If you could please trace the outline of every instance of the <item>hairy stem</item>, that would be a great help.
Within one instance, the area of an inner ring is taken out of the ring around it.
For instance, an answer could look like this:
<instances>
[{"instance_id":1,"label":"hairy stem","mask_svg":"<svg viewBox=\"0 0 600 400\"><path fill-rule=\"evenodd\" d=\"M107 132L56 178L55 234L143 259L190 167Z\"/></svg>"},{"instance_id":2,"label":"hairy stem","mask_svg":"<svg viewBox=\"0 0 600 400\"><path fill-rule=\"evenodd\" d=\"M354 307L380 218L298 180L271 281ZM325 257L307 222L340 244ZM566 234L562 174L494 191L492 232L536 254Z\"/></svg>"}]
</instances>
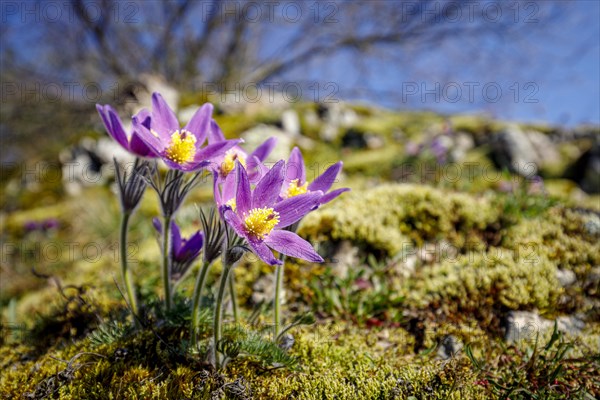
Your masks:
<instances>
[{"instance_id":1,"label":"hairy stem","mask_svg":"<svg viewBox=\"0 0 600 400\"><path fill-rule=\"evenodd\" d=\"M120 245L121 271L123 280L126 290L129 304L132 314L134 322L137 326L138 322L137 318L138 312L138 308L134 285L133 284L130 271L128 268L127 240L127 236L129 221L131 214L128 212L124 212L122 217L120 231Z\"/></svg>"},{"instance_id":2,"label":"hairy stem","mask_svg":"<svg viewBox=\"0 0 600 400\"><path fill-rule=\"evenodd\" d=\"M191 344L194 345L197 343L198 317L200 303L202 296L206 278L210 263L205 260L202 264L196 280L193 297L192 307L191 330Z\"/></svg>"},{"instance_id":3,"label":"hairy stem","mask_svg":"<svg viewBox=\"0 0 600 400\"><path fill-rule=\"evenodd\" d=\"M275 289L273 302L274 310L274 340L276 341L279 335L281 327L281 306L280 301L283 282L284 271L285 255L281 254L280 257L282 264L276 266L275 275Z\"/></svg>"},{"instance_id":4,"label":"hairy stem","mask_svg":"<svg viewBox=\"0 0 600 400\"><path fill-rule=\"evenodd\" d=\"M165 302L166 310L170 310L171 306L171 293L170 270L170 232L171 216L164 216L163 233L163 267L162 274L164 289Z\"/></svg>"},{"instance_id":5,"label":"hairy stem","mask_svg":"<svg viewBox=\"0 0 600 400\"><path fill-rule=\"evenodd\" d=\"M221 339L222 335L222 309L223 301L229 279L228 278L231 269L231 265L224 264L215 306L214 323L213 330L214 334L215 358L215 366L218 371L221 366L221 360L219 352L217 346Z\"/></svg>"},{"instance_id":6,"label":"hairy stem","mask_svg":"<svg viewBox=\"0 0 600 400\"><path fill-rule=\"evenodd\" d=\"M237 325L238 321L238 311L237 296L235 290L235 274L231 273L228 280L229 286L229 292L232 304L232 308L234 319L234 321Z\"/></svg>"}]
</instances>

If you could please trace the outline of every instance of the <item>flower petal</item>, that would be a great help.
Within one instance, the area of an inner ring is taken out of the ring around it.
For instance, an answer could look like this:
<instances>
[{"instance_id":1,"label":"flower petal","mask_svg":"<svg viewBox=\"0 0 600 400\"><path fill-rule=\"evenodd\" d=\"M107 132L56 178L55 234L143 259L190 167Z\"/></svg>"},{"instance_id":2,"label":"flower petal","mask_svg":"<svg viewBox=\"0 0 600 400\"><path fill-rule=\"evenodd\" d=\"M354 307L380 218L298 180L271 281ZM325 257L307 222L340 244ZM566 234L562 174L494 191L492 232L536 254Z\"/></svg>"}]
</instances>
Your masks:
<instances>
[{"instance_id":1,"label":"flower petal","mask_svg":"<svg viewBox=\"0 0 600 400\"><path fill-rule=\"evenodd\" d=\"M227 175L223 184L222 198L224 203L236 198L236 174L231 173Z\"/></svg>"},{"instance_id":2,"label":"flower petal","mask_svg":"<svg viewBox=\"0 0 600 400\"><path fill-rule=\"evenodd\" d=\"M286 182L289 182L298 179L298 184L302 185L306 182L306 178L305 167L303 157L298 147L294 147L291 152L288 161L286 165L285 178Z\"/></svg>"},{"instance_id":3,"label":"flower petal","mask_svg":"<svg viewBox=\"0 0 600 400\"><path fill-rule=\"evenodd\" d=\"M226 140L225 139L224 134L216 122L217 121L211 120L210 125L210 129L208 133L208 143L211 144Z\"/></svg>"},{"instance_id":4,"label":"flower petal","mask_svg":"<svg viewBox=\"0 0 600 400\"><path fill-rule=\"evenodd\" d=\"M184 241L183 246L180 248L179 255L182 259L178 261L191 261L199 255L203 245L204 237L203 232L198 231L191 236L188 240Z\"/></svg>"},{"instance_id":5,"label":"flower petal","mask_svg":"<svg viewBox=\"0 0 600 400\"><path fill-rule=\"evenodd\" d=\"M153 225L157 232L162 235L162 224L159 218L155 217L152 220Z\"/></svg>"},{"instance_id":6,"label":"flower petal","mask_svg":"<svg viewBox=\"0 0 600 400\"><path fill-rule=\"evenodd\" d=\"M158 156L140 137L137 132L137 131L133 130L130 142L130 151L135 154L141 157L147 157L154 158Z\"/></svg>"},{"instance_id":7,"label":"flower petal","mask_svg":"<svg viewBox=\"0 0 600 400\"><path fill-rule=\"evenodd\" d=\"M177 225L173 220L171 223L171 233L170 231L171 239L172 258L173 257L177 259L182 247L182 239L179 227Z\"/></svg>"},{"instance_id":8,"label":"flower petal","mask_svg":"<svg viewBox=\"0 0 600 400\"><path fill-rule=\"evenodd\" d=\"M207 161L211 161L215 157L224 153L228 150L233 147L242 141L239 138L234 140L229 140L223 141L208 145L197 152L194 158L195 162Z\"/></svg>"},{"instance_id":9,"label":"flower petal","mask_svg":"<svg viewBox=\"0 0 600 400\"><path fill-rule=\"evenodd\" d=\"M123 128L121 121L118 115L114 109L109 105L102 106L97 103L96 108L102 119L106 129L110 136L120 144L124 148L129 151L129 145L126 133Z\"/></svg>"},{"instance_id":10,"label":"flower petal","mask_svg":"<svg viewBox=\"0 0 600 400\"><path fill-rule=\"evenodd\" d=\"M242 216L249 211L252 205L251 192L250 183L246 172L243 166L238 162L236 162L235 170L236 184L236 213L241 216Z\"/></svg>"},{"instance_id":11,"label":"flower petal","mask_svg":"<svg viewBox=\"0 0 600 400\"><path fill-rule=\"evenodd\" d=\"M239 217L236 213L232 211L231 207L227 206L223 206L220 210L222 213L224 219L234 230L239 236L248 239L248 236L246 232L243 227L243 223Z\"/></svg>"},{"instance_id":12,"label":"flower petal","mask_svg":"<svg viewBox=\"0 0 600 400\"><path fill-rule=\"evenodd\" d=\"M327 192L336 181L337 177L342 168L343 164L341 161L331 166L324 172L308 185L308 190L314 191L319 190L323 191L324 193Z\"/></svg>"},{"instance_id":13,"label":"flower petal","mask_svg":"<svg viewBox=\"0 0 600 400\"><path fill-rule=\"evenodd\" d=\"M207 137L211 128L212 117L213 107L211 103L206 103L197 110L191 119L187 124L184 129L185 129L193 133L196 137L196 147L199 148L203 144Z\"/></svg>"},{"instance_id":14,"label":"flower petal","mask_svg":"<svg viewBox=\"0 0 600 400\"><path fill-rule=\"evenodd\" d=\"M253 151L250 155L250 157L256 157L260 161L264 161L272 151L277 143L277 139L275 137L271 137L265 141Z\"/></svg>"},{"instance_id":15,"label":"flower petal","mask_svg":"<svg viewBox=\"0 0 600 400\"><path fill-rule=\"evenodd\" d=\"M163 138L166 134L168 138L172 132L179 129L179 124L175 114L166 102L160 93L155 92L152 96L152 128L159 133Z\"/></svg>"},{"instance_id":16,"label":"flower petal","mask_svg":"<svg viewBox=\"0 0 600 400\"><path fill-rule=\"evenodd\" d=\"M340 188L342 189L337 189L325 194L320 200L319 203L321 204L325 204L331 201L336 198L340 195L345 192L350 191L350 189L348 188Z\"/></svg>"},{"instance_id":17,"label":"flower petal","mask_svg":"<svg viewBox=\"0 0 600 400\"><path fill-rule=\"evenodd\" d=\"M274 205L274 211L279 212L279 222L275 228L284 228L298 221L308 213L317 207L320 199L323 195L323 193L319 191L315 192L310 192L289 198L279 202Z\"/></svg>"},{"instance_id":18,"label":"flower petal","mask_svg":"<svg viewBox=\"0 0 600 400\"><path fill-rule=\"evenodd\" d=\"M157 155L161 155L165 148L165 143L162 142L160 138L153 135L149 129L143 125L141 120L136 116L132 117L133 128L134 130L141 140L151 149L153 153Z\"/></svg>"},{"instance_id":19,"label":"flower petal","mask_svg":"<svg viewBox=\"0 0 600 400\"><path fill-rule=\"evenodd\" d=\"M254 239L250 237L248 239L248 243L256 255L263 261L268 264L273 266L276 265L281 265L283 262L275 258L272 252L269 248L263 241L259 241Z\"/></svg>"},{"instance_id":20,"label":"flower petal","mask_svg":"<svg viewBox=\"0 0 600 400\"><path fill-rule=\"evenodd\" d=\"M274 230L265 238L264 242L270 247L279 252L291 257L303 259L312 262L324 262L323 258L317 253L316 253L311 244L294 233L286 230Z\"/></svg>"},{"instance_id":21,"label":"flower petal","mask_svg":"<svg viewBox=\"0 0 600 400\"><path fill-rule=\"evenodd\" d=\"M255 156L250 156L246 163L246 169L251 183L257 183L269 170L270 169Z\"/></svg>"},{"instance_id":22,"label":"flower petal","mask_svg":"<svg viewBox=\"0 0 600 400\"><path fill-rule=\"evenodd\" d=\"M270 207L274 204L278 197L284 180L283 169L285 162L281 160L271 168L257 184L253 192L252 201L252 208Z\"/></svg>"}]
</instances>

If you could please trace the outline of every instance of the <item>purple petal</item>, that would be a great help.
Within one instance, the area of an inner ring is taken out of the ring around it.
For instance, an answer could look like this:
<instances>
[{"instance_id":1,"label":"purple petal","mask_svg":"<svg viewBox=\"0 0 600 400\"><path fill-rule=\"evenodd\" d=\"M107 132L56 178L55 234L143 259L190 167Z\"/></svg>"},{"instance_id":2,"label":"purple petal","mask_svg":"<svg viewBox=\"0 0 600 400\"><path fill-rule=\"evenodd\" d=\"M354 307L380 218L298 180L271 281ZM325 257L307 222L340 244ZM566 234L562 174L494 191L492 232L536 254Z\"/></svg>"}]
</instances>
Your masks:
<instances>
[{"instance_id":1,"label":"purple petal","mask_svg":"<svg viewBox=\"0 0 600 400\"><path fill-rule=\"evenodd\" d=\"M259 146L251 153L250 157L256 157L260 161L264 161L272 151L277 143L277 139L275 137L271 137L264 142Z\"/></svg>"},{"instance_id":2,"label":"purple petal","mask_svg":"<svg viewBox=\"0 0 600 400\"><path fill-rule=\"evenodd\" d=\"M251 194L250 183L246 172L243 166L238 162L236 162L235 170L236 184L236 213L239 215L243 215L249 211L252 205L251 198Z\"/></svg>"},{"instance_id":3,"label":"purple petal","mask_svg":"<svg viewBox=\"0 0 600 400\"><path fill-rule=\"evenodd\" d=\"M281 230L274 230L265 238L264 242L270 247L279 252L291 257L303 259L312 262L324 262L323 258L318 254L316 253L311 244L294 233L289 231Z\"/></svg>"},{"instance_id":4,"label":"purple petal","mask_svg":"<svg viewBox=\"0 0 600 400\"><path fill-rule=\"evenodd\" d=\"M152 220L153 225L157 232L162 235L162 224L159 218L155 217Z\"/></svg>"},{"instance_id":5,"label":"purple petal","mask_svg":"<svg viewBox=\"0 0 600 400\"><path fill-rule=\"evenodd\" d=\"M246 163L246 167L249 177L251 183L257 183L270 169L264 164L255 156L250 156Z\"/></svg>"},{"instance_id":6,"label":"purple petal","mask_svg":"<svg viewBox=\"0 0 600 400\"><path fill-rule=\"evenodd\" d=\"M171 239L171 246L173 254L176 258L178 257L176 256L180 254L180 251L182 247L182 239L179 227L177 225L173 220L171 223L171 233L170 231Z\"/></svg>"},{"instance_id":7,"label":"purple petal","mask_svg":"<svg viewBox=\"0 0 600 400\"><path fill-rule=\"evenodd\" d=\"M191 119L185 127L185 129L191 132L195 135L197 140L196 143L197 149L203 144L206 139L208 134L211 129L211 125L213 108L212 104L206 103L198 109Z\"/></svg>"},{"instance_id":8,"label":"purple petal","mask_svg":"<svg viewBox=\"0 0 600 400\"><path fill-rule=\"evenodd\" d=\"M190 261L196 258L199 254L202 248L204 237L203 233L200 231L198 231L188 239L183 242L183 246L180 248L179 255L180 258L179 261Z\"/></svg>"},{"instance_id":9,"label":"purple petal","mask_svg":"<svg viewBox=\"0 0 600 400\"><path fill-rule=\"evenodd\" d=\"M279 265L283 263L281 261L275 258L272 252L269 248L264 242L256 240L252 238L248 238L248 242L250 246L254 252L261 260L270 265Z\"/></svg>"},{"instance_id":10,"label":"purple petal","mask_svg":"<svg viewBox=\"0 0 600 400\"><path fill-rule=\"evenodd\" d=\"M223 186L222 197L224 202L228 202L236 197L236 186L237 188L236 179L236 174L230 172L225 179Z\"/></svg>"},{"instance_id":11,"label":"purple petal","mask_svg":"<svg viewBox=\"0 0 600 400\"><path fill-rule=\"evenodd\" d=\"M130 144L130 150L135 154L141 157L149 157L154 158L158 156L140 137L137 132L134 130L131 137Z\"/></svg>"},{"instance_id":12,"label":"purple petal","mask_svg":"<svg viewBox=\"0 0 600 400\"><path fill-rule=\"evenodd\" d=\"M294 147L291 152L288 162L286 165L285 181L289 182L298 179L298 184L302 185L306 182L306 178L304 162L303 157L298 147Z\"/></svg>"},{"instance_id":13,"label":"purple petal","mask_svg":"<svg viewBox=\"0 0 600 400\"><path fill-rule=\"evenodd\" d=\"M343 164L341 161L329 167L324 173L319 176L312 182L308 186L308 190L314 191L319 190L323 191L324 193L327 192L336 181L337 177L342 168Z\"/></svg>"},{"instance_id":14,"label":"purple petal","mask_svg":"<svg viewBox=\"0 0 600 400\"><path fill-rule=\"evenodd\" d=\"M159 155L164 151L166 143L162 142L161 139L152 134L150 130L143 125L141 120L138 119L135 115L132 120L134 130L141 140L151 149L154 154Z\"/></svg>"},{"instance_id":15,"label":"purple petal","mask_svg":"<svg viewBox=\"0 0 600 400\"><path fill-rule=\"evenodd\" d=\"M112 107L108 105L102 106L97 104L96 108L102 119L106 129L110 136L118 142L121 146L127 150L129 150L129 145L126 133L123 128L121 121L117 113Z\"/></svg>"},{"instance_id":16,"label":"purple petal","mask_svg":"<svg viewBox=\"0 0 600 400\"><path fill-rule=\"evenodd\" d=\"M275 164L272 169L268 171L255 187L252 198L252 208L271 207L278 197L284 180L283 171L285 164L284 160L281 160Z\"/></svg>"},{"instance_id":17,"label":"purple petal","mask_svg":"<svg viewBox=\"0 0 600 400\"><path fill-rule=\"evenodd\" d=\"M152 96L152 127L161 135L167 135L180 128L175 114L160 94L156 92Z\"/></svg>"},{"instance_id":18,"label":"purple petal","mask_svg":"<svg viewBox=\"0 0 600 400\"><path fill-rule=\"evenodd\" d=\"M242 141L239 139L234 140L228 140L215 143L207 146L199 150L196 154L194 158L195 162L205 161L209 161L214 158L224 153L228 150L233 147Z\"/></svg>"},{"instance_id":19,"label":"purple petal","mask_svg":"<svg viewBox=\"0 0 600 400\"><path fill-rule=\"evenodd\" d=\"M309 212L318 206L320 198L324 195L321 191L310 192L286 199L275 204L274 211L279 212L279 222L276 226L276 228L284 228L298 221Z\"/></svg>"},{"instance_id":20,"label":"purple petal","mask_svg":"<svg viewBox=\"0 0 600 400\"><path fill-rule=\"evenodd\" d=\"M223 141L225 140L224 134L216 122L217 121L211 120L210 125L210 130L208 134L208 143L211 144Z\"/></svg>"},{"instance_id":21,"label":"purple petal","mask_svg":"<svg viewBox=\"0 0 600 400\"><path fill-rule=\"evenodd\" d=\"M219 208L221 206L225 203L221 195L221 189L219 185L219 177L218 172L217 172L213 170L212 172L213 176L213 193L215 201L215 202Z\"/></svg>"},{"instance_id":22,"label":"purple petal","mask_svg":"<svg viewBox=\"0 0 600 400\"><path fill-rule=\"evenodd\" d=\"M325 194L320 200L319 203L321 204L325 204L331 201L336 198L340 195L345 192L350 191L350 189L348 188L340 188L342 189L337 189Z\"/></svg>"},{"instance_id":23,"label":"purple petal","mask_svg":"<svg viewBox=\"0 0 600 400\"><path fill-rule=\"evenodd\" d=\"M221 209L224 220L229 224L240 237L249 238L244 228L244 224L236 213L232 211L230 207L224 205Z\"/></svg>"}]
</instances>

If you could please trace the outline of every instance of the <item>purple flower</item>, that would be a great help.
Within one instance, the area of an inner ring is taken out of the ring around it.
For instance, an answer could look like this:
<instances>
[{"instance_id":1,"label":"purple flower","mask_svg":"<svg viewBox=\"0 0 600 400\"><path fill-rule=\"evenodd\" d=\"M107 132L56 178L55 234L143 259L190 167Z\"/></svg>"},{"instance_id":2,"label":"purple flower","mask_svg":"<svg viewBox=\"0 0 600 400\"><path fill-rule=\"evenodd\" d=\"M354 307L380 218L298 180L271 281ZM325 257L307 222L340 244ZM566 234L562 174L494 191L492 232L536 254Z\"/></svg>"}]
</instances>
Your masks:
<instances>
[{"instance_id":1,"label":"purple flower","mask_svg":"<svg viewBox=\"0 0 600 400\"><path fill-rule=\"evenodd\" d=\"M341 161L331 166L324 172L316 178L310 184L306 180L306 170L302 154L298 148L294 147L287 162L284 183L282 186L280 196L283 199L288 199L301 194L319 191L325 193L318 202L318 205L327 203L337 197L342 193L351 190L348 188L343 188L334 190L328 193L327 192L336 180L337 176L341 170L343 165Z\"/></svg>"},{"instance_id":2,"label":"purple flower","mask_svg":"<svg viewBox=\"0 0 600 400\"><path fill-rule=\"evenodd\" d=\"M212 119L213 106L207 103L200 107L185 127L181 129L174 112L159 93L153 93L152 98L152 110L149 127L144 122L148 111L144 110L133 117L134 128L138 130L140 137L157 156L161 157L170 168L186 171L193 171L207 166L211 159L224 153L241 141L239 140L225 140L209 144L205 147L201 147L207 138Z\"/></svg>"},{"instance_id":3,"label":"purple flower","mask_svg":"<svg viewBox=\"0 0 600 400\"><path fill-rule=\"evenodd\" d=\"M140 137L138 130L134 128L129 136L129 138L125 131L122 122L116 111L109 105L104 105L104 106L97 104L96 106L97 110L100 115L108 133L114 139L125 149L131 153L141 157L157 157L154 153L144 142ZM138 113L138 117L141 125L147 128L150 124L150 114L146 111Z\"/></svg>"},{"instance_id":4,"label":"purple flower","mask_svg":"<svg viewBox=\"0 0 600 400\"><path fill-rule=\"evenodd\" d=\"M204 232L198 231L188 238L182 238L179 227L172 220L170 229L171 249L170 255L171 259L170 265L171 269L171 280L178 281L183 277L191 265L199 257L204 241ZM162 224L158 218L153 218L153 224L156 230L162 235Z\"/></svg>"},{"instance_id":5,"label":"purple flower","mask_svg":"<svg viewBox=\"0 0 600 400\"><path fill-rule=\"evenodd\" d=\"M222 213L226 222L232 227L239 236L245 238L256 255L269 265L283 264L273 256L272 249L289 256L313 262L323 262L323 258L315 252L310 243L301 238L297 234L283 229L298 221L317 206L324 193L317 191L303 194L278 202L281 187L284 181L283 170L285 162L281 160L259 180L255 188L251 189L248 175L241 163L237 162L234 170L236 187L234 203L222 206Z\"/></svg>"},{"instance_id":6,"label":"purple flower","mask_svg":"<svg viewBox=\"0 0 600 400\"><path fill-rule=\"evenodd\" d=\"M215 157L211 160L211 169L217 173L219 181L224 181L225 179L235 167L235 162L238 161L245 167L251 181L254 182L260 179L266 170L262 163L272 151L276 144L277 139L273 137L266 140L251 153L249 155L241 146L236 145L223 154ZM215 121L211 121L211 127L208 138L208 144L223 142L225 138L223 133Z\"/></svg>"}]
</instances>

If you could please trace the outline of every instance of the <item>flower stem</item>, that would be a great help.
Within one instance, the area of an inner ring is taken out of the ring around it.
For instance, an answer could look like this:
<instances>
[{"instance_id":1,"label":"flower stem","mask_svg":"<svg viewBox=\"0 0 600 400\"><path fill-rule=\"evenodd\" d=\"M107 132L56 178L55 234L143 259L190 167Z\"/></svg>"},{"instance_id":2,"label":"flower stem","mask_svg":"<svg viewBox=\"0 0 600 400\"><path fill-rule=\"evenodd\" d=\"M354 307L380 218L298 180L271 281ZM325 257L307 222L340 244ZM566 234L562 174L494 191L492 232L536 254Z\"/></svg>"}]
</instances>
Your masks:
<instances>
[{"instance_id":1,"label":"flower stem","mask_svg":"<svg viewBox=\"0 0 600 400\"><path fill-rule=\"evenodd\" d=\"M171 293L170 270L170 232L171 216L169 215L164 216L163 233L163 267L162 274L164 289L165 302L166 310L170 310L171 306Z\"/></svg>"},{"instance_id":2,"label":"flower stem","mask_svg":"<svg viewBox=\"0 0 600 400\"><path fill-rule=\"evenodd\" d=\"M217 346L221 339L222 335L222 326L221 322L222 318L222 309L223 301L226 290L227 284L229 280L228 278L231 266L224 263L223 270L221 278L215 306L214 322L213 331L214 335L215 357L215 366L218 371L221 365L220 355Z\"/></svg>"},{"instance_id":3,"label":"flower stem","mask_svg":"<svg viewBox=\"0 0 600 400\"><path fill-rule=\"evenodd\" d=\"M280 332L281 326L281 306L280 302L282 285L283 285L284 268L285 259L285 255L281 254L280 257L282 264L276 266L275 275L275 289L273 302L274 306L274 341L277 341Z\"/></svg>"},{"instance_id":4,"label":"flower stem","mask_svg":"<svg viewBox=\"0 0 600 400\"><path fill-rule=\"evenodd\" d=\"M194 345L197 343L198 317L200 303L205 283L207 273L209 269L210 263L205 260L202 264L196 280L193 297L192 309L191 326L191 344Z\"/></svg>"},{"instance_id":5,"label":"flower stem","mask_svg":"<svg viewBox=\"0 0 600 400\"><path fill-rule=\"evenodd\" d=\"M128 212L124 212L122 217L120 231L120 246L121 268L122 276L126 290L129 304L132 314L134 322L137 326L138 322L137 318L138 312L138 308L135 290L131 277L131 274L128 268L127 240L127 236L129 221L131 214Z\"/></svg>"},{"instance_id":6,"label":"flower stem","mask_svg":"<svg viewBox=\"0 0 600 400\"><path fill-rule=\"evenodd\" d=\"M235 290L235 274L231 273L228 280L229 286L229 291L232 304L232 308L234 319L235 324L237 325L238 321L238 309L237 298Z\"/></svg>"}]
</instances>

